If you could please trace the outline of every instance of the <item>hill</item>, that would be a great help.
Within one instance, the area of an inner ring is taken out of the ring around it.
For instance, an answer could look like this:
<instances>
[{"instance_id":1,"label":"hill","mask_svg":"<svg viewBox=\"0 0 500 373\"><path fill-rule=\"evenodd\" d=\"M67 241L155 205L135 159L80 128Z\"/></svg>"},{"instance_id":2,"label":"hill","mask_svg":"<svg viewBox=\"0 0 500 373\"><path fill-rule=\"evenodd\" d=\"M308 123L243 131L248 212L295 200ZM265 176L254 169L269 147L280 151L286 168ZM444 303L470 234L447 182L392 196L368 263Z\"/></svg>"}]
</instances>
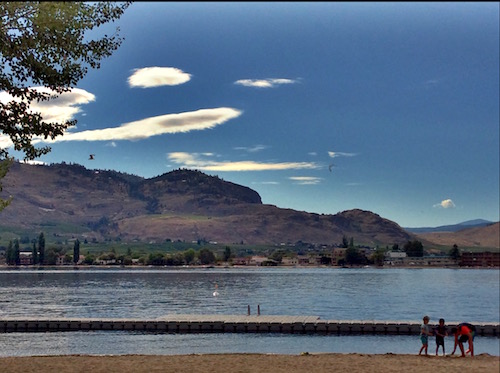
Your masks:
<instances>
[{"instance_id":1,"label":"hill","mask_svg":"<svg viewBox=\"0 0 500 373\"><path fill-rule=\"evenodd\" d=\"M417 235L420 239L434 243L433 244L451 247L455 244L460 248L473 248L477 247L497 249L500 248L500 222L495 223L490 223L489 225L469 228L465 228L461 230L453 232L436 232L418 233Z\"/></svg>"},{"instance_id":2,"label":"hill","mask_svg":"<svg viewBox=\"0 0 500 373\"><path fill-rule=\"evenodd\" d=\"M487 226L493 223L493 222L482 219L476 219L452 225L447 225L435 227L427 227L409 228L405 227L404 229L409 232L416 233L442 232L454 232L468 228L475 228Z\"/></svg>"},{"instance_id":3,"label":"hill","mask_svg":"<svg viewBox=\"0 0 500 373\"><path fill-rule=\"evenodd\" d=\"M356 244L369 245L384 245L403 244L414 237L397 224L369 211L351 210L338 213L334 215L310 213L263 204L258 193L253 190L198 171L176 170L157 177L148 179L114 171L92 170L75 164L33 165L15 163L2 181L3 187L2 198L12 195L13 201L1 214L0 227L4 229L21 230L37 234L41 231L67 238L85 238L99 241L108 240L151 242L162 242L166 240L179 240L188 242L200 240L223 243L268 244L294 243L299 242L331 245L341 243L344 236L348 238L353 237Z\"/></svg>"}]
</instances>

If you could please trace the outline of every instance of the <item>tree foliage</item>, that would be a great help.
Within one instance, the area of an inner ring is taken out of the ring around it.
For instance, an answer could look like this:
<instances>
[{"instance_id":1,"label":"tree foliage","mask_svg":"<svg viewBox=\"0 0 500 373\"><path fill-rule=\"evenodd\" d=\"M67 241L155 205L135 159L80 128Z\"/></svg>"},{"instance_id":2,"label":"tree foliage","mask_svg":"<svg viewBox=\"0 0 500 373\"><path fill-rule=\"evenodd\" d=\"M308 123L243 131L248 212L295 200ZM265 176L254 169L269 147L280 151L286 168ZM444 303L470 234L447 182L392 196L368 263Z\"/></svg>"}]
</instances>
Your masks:
<instances>
[{"instance_id":1,"label":"tree foliage","mask_svg":"<svg viewBox=\"0 0 500 373\"><path fill-rule=\"evenodd\" d=\"M344 235L343 235L341 248L348 248L349 246L348 240L346 236Z\"/></svg>"},{"instance_id":2,"label":"tree foliage","mask_svg":"<svg viewBox=\"0 0 500 373\"><path fill-rule=\"evenodd\" d=\"M211 250L206 248L201 248L198 253L198 257L201 263L205 265L215 263L216 260L215 255Z\"/></svg>"},{"instance_id":3,"label":"tree foliage","mask_svg":"<svg viewBox=\"0 0 500 373\"><path fill-rule=\"evenodd\" d=\"M8 265L19 265L20 261L20 251L19 242L16 238L13 243L11 240L6 251L6 261Z\"/></svg>"},{"instance_id":4,"label":"tree foliage","mask_svg":"<svg viewBox=\"0 0 500 373\"><path fill-rule=\"evenodd\" d=\"M80 242L77 238L74 243L73 254L73 263L76 264L78 263L80 254Z\"/></svg>"},{"instance_id":5,"label":"tree foliage","mask_svg":"<svg viewBox=\"0 0 500 373\"><path fill-rule=\"evenodd\" d=\"M223 254L223 261L226 262L230 259L232 254L231 252L231 248L229 246L225 246L225 248Z\"/></svg>"},{"instance_id":6,"label":"tree foliage","mask_svg":"<svg viewBox=\"0 0 500 373\"><path fill-rule=\"evenodd\" d=\"M8 171L9 168L13 161L9 158L2 160L0 155L0 180L5 176ZM9 205L11 201L11 196L9 199L5 200L0 198L0 211L2 211L5 207ZM2 185L0 182L0 192L3 190Z\"/></svg>"},{"instance_id":7,"label":"tree foliage","mask_svg":"<svg viewBox=\"0 0 500 373\"><path fill-rule=\"evenodd\" d=\"M188 266L190 264L194 261L196 253L195 253L194 249L190 248L183 253L184 259L184 260Z\"/></svg>"},{"instance_id":8,"label":"tree foliage","mask_svg":"<svg viewBox=\"0 0 500 373\"><path fill-rule=\"evenodd\" d=\"M347 248L345 255L345 262L348 264L353 265L360 264L364 263L364 257L359 251L359 250L352 246Z\"/></svg>"},{"instance_id":9,"label":"tree foliage","mask_svg":"<svg viewBox=\"0 0 500 373\"><path fill-rule=\"evenodd\" d=\"M38 245L39 255L38 260L41 265L43 265L45 261L45 237L43 232L41 232L38 239Z\"/></svg>"},{"instance_id":10,"label":"tree foliage","mask_svg":"<svg viewBox=\"0 0 500 373\"><path fill-rule=\"evenodd\" d=\"M383 266L385 257L385 254L386 250L382 248L377 248L375 252L374 254L373 252L372 258L373 262L378 266Z\"/></svg>"},{"instance_id":11,"label":"tree foliage","mask_svg":"<svg viewBox=\"0 0 500 373\"><path fill-rule=\"evenodd\" d=\"M449 255L452 259L457 260L460 258L461 254L459 249L457 245L455 243L451 249L450 248Z\"/></svg>"},{"instance_id":12,"label":"tree foliage","mask_svg":"<svg viewBox=\"0 0 500 373\"><path fill-rule=\"evenodd\" d=\"M90 31L95 36L94 29L120 18L131 2L0 2L0 138L9 137L15 150L24 153L25 160L32 160L51 151L49 146L36 147L33 140L37 138L52 139L63 134L65 129L76 124L76 120L68 120L61 123L45 120L40 113L31 109L31 104L52 100L64 92L70 91L87 73L89 68L98 69L102 59L111 55L122 43L118 26L112 35L93 39L89 35ZM10 159L7 148L0 148L0 162ZM8 165L0 163L0 180L3 173ZM8 202L0 199L0 211Z\"/></svg>"},{"instance_id":13,"label":"tree foliage","mask_svg":"<svg viewBox=\"0 0 500 373\"><path fill-rule=\"evenodd\" d=\"M38 258L38 251L36 245L36 240L33 240L32 253L33 264L38 264L39 259Z\"/></svg>"},{"instance_id":14,"label":"tree foliage","mask_svg":"<svg viewBox=\"0 0 500 373\"><path fill-rule=\"evenodd\" d=\"M417 240L412 240L414 241L409 241L405 244L403 248L406 253L408 257L423 257L424 253L423 246L421 242Z\"/></svg>"}]
</instances>

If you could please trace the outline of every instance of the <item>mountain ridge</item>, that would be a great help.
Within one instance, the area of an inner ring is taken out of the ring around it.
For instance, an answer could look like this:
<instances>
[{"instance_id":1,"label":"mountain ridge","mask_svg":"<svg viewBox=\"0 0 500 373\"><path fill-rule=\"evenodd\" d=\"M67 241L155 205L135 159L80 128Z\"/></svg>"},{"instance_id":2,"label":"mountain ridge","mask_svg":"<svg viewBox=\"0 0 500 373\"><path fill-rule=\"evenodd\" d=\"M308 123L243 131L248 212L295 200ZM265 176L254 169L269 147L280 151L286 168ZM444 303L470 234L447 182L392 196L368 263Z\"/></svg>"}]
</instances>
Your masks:
<instances>
[{"instance_id":1,"label":"mountain ridge","mask_svg":"<svg viewBox=\"0 0 500 373\"><path fill-rule=\"evenodd\" d=\"M259 194L250 188L193 170L179 169L148 179L111 170L90 170L77 164L32 165L16 162L2 180L3 190L0 197L5 198L12 194L13 199L10 205L0 213L0 226L23 229L34 232L47 231L59 236L69 238L86 238L96 240L118 240L124 242L162 242L168 240L177 240L189 242L199 240L223 243L268 244L277 245L301 242L322 245L337 245L342 243L344 238L353 238L356 245L384 246L401 245L420 236L403 229L396 223L369 211L354 209L331 214L319 214L278 207L263 203Z\"/></svg>"}]
</instances>

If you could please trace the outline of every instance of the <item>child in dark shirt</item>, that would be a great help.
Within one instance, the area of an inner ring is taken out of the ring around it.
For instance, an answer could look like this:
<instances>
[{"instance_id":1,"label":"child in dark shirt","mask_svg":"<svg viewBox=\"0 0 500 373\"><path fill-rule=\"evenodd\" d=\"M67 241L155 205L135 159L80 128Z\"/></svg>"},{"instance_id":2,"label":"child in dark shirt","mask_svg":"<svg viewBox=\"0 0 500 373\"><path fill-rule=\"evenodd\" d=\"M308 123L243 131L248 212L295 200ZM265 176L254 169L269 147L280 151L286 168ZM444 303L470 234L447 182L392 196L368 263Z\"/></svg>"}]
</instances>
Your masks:
<instances>
[{"instance_id":1,"label":"child in dark shirt","mask_svg":"<svg viewBox=\"0 0 500 373\"><path fill-rule=\"evenodd\" d=\"M439 325L434 329L434 333L436 337L436 357L438 354L439 346L442 346L443 354L444 357L445 355L445 350L444 337L448 335L447 328L445 325L445 321L442 317L439 321Z\"/></svg>"}]
</instances>

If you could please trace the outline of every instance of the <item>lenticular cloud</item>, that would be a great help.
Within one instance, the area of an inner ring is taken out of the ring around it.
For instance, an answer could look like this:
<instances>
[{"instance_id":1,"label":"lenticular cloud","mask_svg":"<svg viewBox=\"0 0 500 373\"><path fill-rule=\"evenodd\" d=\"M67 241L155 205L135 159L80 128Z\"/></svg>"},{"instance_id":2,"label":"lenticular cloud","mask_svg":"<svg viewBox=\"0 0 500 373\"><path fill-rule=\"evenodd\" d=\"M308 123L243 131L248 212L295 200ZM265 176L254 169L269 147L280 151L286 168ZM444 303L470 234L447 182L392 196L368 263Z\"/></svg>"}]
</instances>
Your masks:
<instances>
[{"instance_id":1,"label":"lenticular cloud","mask_svg":"<svg viewBox=\"0 0 500 373\"><path fill-rule=\"evenodd\" d=\"M229 120L240 116L242 112L234 108L221 107L223 108L201 109L196 111L173 114L169 114L147 118L132 122L126 123L118 127L84 131L75 133L69 131L63 136L57 138L52 142L69 141L104 141L127 140L138 140L165 134L184 133L192 131L209 129L224 123Z\"/></svg>"},{"instance_id":2,"label":"lenticular cloud","mask_svg":"<svg viewBox=\"0 0 500 373\"><path fill-rule=\"evenodd\" d=\"M187 82L191 79L191 75L177 68L171 67L148 67L146 68L136 69L132 75L127 79L130 87L148 88L162 86L173 86L182 84Z\"/></svg>"}]
</instances>

